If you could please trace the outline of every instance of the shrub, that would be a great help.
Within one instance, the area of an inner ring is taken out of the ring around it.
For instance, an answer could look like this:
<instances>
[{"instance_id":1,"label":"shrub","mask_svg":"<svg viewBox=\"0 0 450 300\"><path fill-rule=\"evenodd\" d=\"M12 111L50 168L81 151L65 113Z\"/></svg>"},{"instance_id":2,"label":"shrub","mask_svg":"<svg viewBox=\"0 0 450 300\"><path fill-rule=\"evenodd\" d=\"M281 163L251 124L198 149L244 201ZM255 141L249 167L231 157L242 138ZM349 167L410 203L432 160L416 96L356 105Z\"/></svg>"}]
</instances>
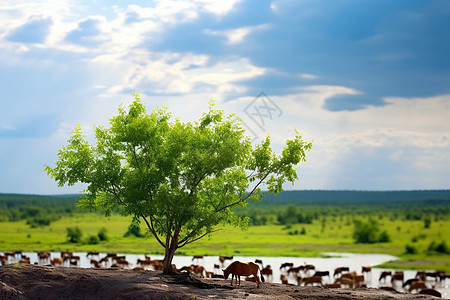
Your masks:
<instances>
[{"instance_id":1,"label":"shrub","mask_svg":"<svg viewBox=\"0 0 450 300\"><path fill-rule=\"evenodd\" d=\"M101 228L99 231L97 236L98 236L99 241L107 241L108 239L107 232L106 228Z\"/></svg>"},{"instance_id":2,"label":"shrub","mask_svg":"<svg viewBox=\"0 0 450 300\"><path fill-rule=\"evenodd\" d=\"M408 244L406 244L405 249L406 250L405 253L408 254L417 254L418 252L416 247Z\"/></svg>"},{"instance_id":3,"label":"shrub","mask_svg":"<svg viewBox=\"0 0 450 300\"><path fill-rule=\"evenodd\" d=\"M377 222L371 219L367 222L363 222L359 220L355 220L354 224L354 226L355 224L353 237L354 237L356 243L375 243L379 241L379 227Z\"/></svg>"},{"instance_id":4,"label":"shrub","mask_svg":"<svg viewBox=\"0 0 450 300\"><path fill-rule=\"evenodd\" d=\"M141 230L139 226L133 223L128 227L128 228L127 232L124 235L124 237L134 236L139 238L144 237L144 234L141 233Z\"/></svg>"},{"instance_id":5,"label":"shrub","mask_svg":"<svg viewBox=\"0 0 450 300\"><path fill-rule=\"evenodd\" d=\"M75 227L68 227L66 228L67 232L67 238L69 242L74 243L79 243L81 240L82 233L81 229L77 226Z\"/></svg>"},{"instance_id":6,"label":"shrub","mask_svg":"<svg viewBox=\"0 0 450 300\"><path fill-rule=\"evenodd\" d=\"M88 238L87 243L90 244L98 244L100 240L99 240L98 236L92 235L91 234Z\"/></svg>"},{"instance_id":7,"label":"shrub","mask_svg":"<svg viewBox=\"0 0 450 300\"><path fill-rule=\"evenodd\" d=\"M389 235L386 230L382 232L380 233L382 234L380 234L378 242L382 243L386 243L391 241L391 239Z\"/></svg>"}]
</instances>

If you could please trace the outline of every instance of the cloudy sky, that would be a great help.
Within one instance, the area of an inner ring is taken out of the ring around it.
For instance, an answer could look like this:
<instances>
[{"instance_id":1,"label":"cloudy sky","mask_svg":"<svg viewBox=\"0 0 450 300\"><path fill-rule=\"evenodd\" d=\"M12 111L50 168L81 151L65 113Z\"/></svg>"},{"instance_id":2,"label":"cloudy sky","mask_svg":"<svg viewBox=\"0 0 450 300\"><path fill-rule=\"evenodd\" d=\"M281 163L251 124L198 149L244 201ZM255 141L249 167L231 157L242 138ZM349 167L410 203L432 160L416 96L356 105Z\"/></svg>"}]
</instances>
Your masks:
<instances>
[{"instance_id":1,"label":"cloudy sky","mask_svg":"<svg viewBox=\"0 0 450 300\"><path fill-rule=\"evenodd\" d=\"M149 110L162 105L169 105L173 114L186 121L195 120L207 109L209 100L214 99L220 109L237 114L256 143L269 132L276 149L297 130L308 140L314 139L314 147L298 170L300 181L285 187L291 189L341 189L366 190L449 189L450 175L450 1L414 0L338 0L227 0L138 1L100 0L1 0L0 8L0 193L56 194L78 192L81 186L60 188L44 173L44 164L54 165L59 151L75 125L80 123L89 137L94 125L105 125L117 111L118 104L132 102L131 93L138 92Z\"/></svg>"}]
</instances>

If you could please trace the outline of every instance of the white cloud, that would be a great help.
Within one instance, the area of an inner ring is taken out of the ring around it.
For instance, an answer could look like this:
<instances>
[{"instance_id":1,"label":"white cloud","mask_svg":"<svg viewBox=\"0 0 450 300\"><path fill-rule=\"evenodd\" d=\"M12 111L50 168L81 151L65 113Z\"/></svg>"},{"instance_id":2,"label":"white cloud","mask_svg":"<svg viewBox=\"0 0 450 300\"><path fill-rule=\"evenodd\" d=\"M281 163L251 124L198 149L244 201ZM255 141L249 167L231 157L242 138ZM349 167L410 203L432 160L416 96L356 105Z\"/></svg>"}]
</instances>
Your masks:
<instances>
[{"instance_id":1,"label":"white cloud","mask_svg":"<svg viewBox=\"0 0 450 300\"><path fill-rule=\"evenodd\" d=\"M227 30L221 30L223 31L206 29L203 31L207 34L223 36L227 38L227 44L231 45L233 44L237 44L243 42L246 37L250 34L256 31L265 29L269 27L269 25L267 24L261 24L263 25L251 26L241 27L239 28Z\"/></svg>"}]
</instances>

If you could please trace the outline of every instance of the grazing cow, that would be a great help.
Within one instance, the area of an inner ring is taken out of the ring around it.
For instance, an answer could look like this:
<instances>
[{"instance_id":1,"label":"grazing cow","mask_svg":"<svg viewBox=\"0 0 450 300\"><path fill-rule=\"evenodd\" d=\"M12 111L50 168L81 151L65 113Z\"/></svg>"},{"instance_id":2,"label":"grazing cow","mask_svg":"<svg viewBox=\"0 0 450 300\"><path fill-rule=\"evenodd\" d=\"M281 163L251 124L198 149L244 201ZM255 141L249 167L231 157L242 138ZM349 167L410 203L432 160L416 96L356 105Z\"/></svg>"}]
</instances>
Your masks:
<instances>
[{"instance_id":1,"label":"grazing cow","mask_svg":"<svg viewBox=\"0 0 450 300\"><path fill-rule=\"evenodd\" d=\"M200 277L204 277L203 273L206 272L203 266L199 265L192 265L193 269L193 272L196 274L202 276Z\"/></svg>"},{"instance_id":2,"label":"grazing cow","mask_svg":"<svg viewBox=\"0 0 450 300\"><path fill-rule=\"evenodd\" d=\"M1 265L6 265L7 263L7 261L8 259L6 255L0 255L0 261Z\"/></svg>"},{"instance_id":3,"label":"grazing cow","mask_svg":"<svg viewBox=\"0 0 450 300\"><path fill-rule=\"evenodd\" d=\"M306 273L304 274L308 274L309 271L313 271L315 270L315 266L311 265L306 265L302 267L302 270Z\"/></svg>"},{"instance_id":4,"label":"grazing cow","mask_svg":"<svg viewBox=\"0 0 450 300\"><path fill-rule=\"evenodd\" d=\"M393 285L395 281L401 281L402 285L404 281L404 275L403 271L397 271L392 275L391 282Z\"/></svg>"},{"instance_id":5,"label":"grazing cow","mask_svg":"<svg viewBox=\"0 0 450 300\"><path fill-rule=\"evenodd\" d=\"M431 295L437 297L441 298L442 296L442 294L436 290L432 289L430 289L426 288L428 289L424 289L420 291L419 290L419 294Z\"/></svg>"},{"instance_id":6,"label":"grazing cow","mask_svg":"<svg viewBox=\"0 0 450 300\"><path fill-rule=\"evenodd\" d=\"M349 272L349 267L340 267L335 269L333 277L337 277L335 276L339 275L345 271L345 272Z\"/></svg>"},{"instance_id":7,"label":"grazing cow","mask_svg":"<svg viewBox=\"0 0 450 300\"><path fill-rule=\"evenodd\" d=\"M212 278L212 275L215 273L208 271L204 270L206 271L205 272L206 278Z\"/></svg>"},{"instance_id":8,"label":"grazing cow","mask_svg":"<svg viewBox=\"0 0 450 300\"><path fill-rule=\"evenodd\" d=\"M219 273L220 271L220 265L216 264L214 264L214 274L216 274L216 269Z\"/></svg>"},{"instance_id":9,"label":"grazing cow","mask_svg":"<svg viewBox=\"0 0 450 300\"><path fill-rule=\"evenodd\" d=\"M237 261L234 261L228 266L223 270L224 274L224 278L227 279L230 274L232 274L231 281L231 286L233 281L233 277L236 277L236 284L239 278L239 286L240 284L240 276L248 276L253 275L256 279L258 289L260 286L260 280L258 275L258 271L260 271L259 266L256 264L252 262L245 263ZM264 278L261 274L261 281L264 282Z\"/></svg>"},{"instance_id":10,"label":"grazing cow","mask_svg":"<svg viewBox=\"0 0 450 300\"><path fill-rule=\"evenodd\" d=\"M280 279L282 283L283 284L288 284L288 277L286 275L282 274L280 275Z\"/></svg>"},{"instance_id":11,"label":"grazing cow","mask_svg":"<svg viewBox=\"0 0 450 300\"><path fill-rule=\"evenodd\" d=\"M61 258L54 258L50 261L52 265L62 265L63 261Z\"/></svg>"},{"instance_id":12,"label":"grazing cow","mask_svg":"<svg viewBox=\"0 0 450 300\"><path fill-rule=\"evenodd\" d=\"M145 266L149 266L152 265L152 261L150 260L144 259L146 260L138 259L137 260L137 265Z\"/></svg>"},{"instance_id":13,"label":"grazing cow","mask_svg":"<svg viewBox=\"0 0 450 300\"><path fill-rule=\"evenodd\" d=\"M367 273L371 273L371 267L369 266L362 266L362 274Z\"/></svg>"},{"instance_id":14,"label":"grazing cow","mask_svg":"<svg viewBox=\"0 0 450 300\"><path fill-rule=\"evenodd\" d=\"M415 278L421 279L423 281L427 280L426 279L426 272L422 271L418 271L416 274Z\"/></svg>"},{"instance_id":15,"label":"grazing cow","mask_svg":"<svg viewBox=\"0 0 450 300\"><path fill-rule=\"evenodd\" d=\"M313 276L321 276L319 277L328 276L330 279L330 275L329 271L316 271Z\"/></svg>"},{"instance_id":16,"label":"grazing cow","mask_svg":"<svg viewBox=\"0 0 450 300\"><path fill-rule=\"evenodd\" d=\"M46 262L48 263L50 259L50 253L48 252L40 252L38 253L39 261L40 263L44 263Z\"/></svg>"},{"instance_id":17,"label":"grazing cow","mask_svg":"<svg viewBox=\"0 0 450 300\"><path fill-rule=\"evenodd\" d=\"M264 268L263 263L261 259L255 259L255 263L258 264L262 265L261 266L261 270L262 269Z\"/></svg>"},{"instance_id":18,"label":"grazing cow","mask_svg":"<svg viewBox=\"0 0 450 300\"><path fill-rule=\"evenodd\" d=\"M288 267L292 268L294 265L295 264L291 263L285 262L287 263L283 263L280 267L280 270L284 269Z\"/></svg>"},{"instance_id":19,"label":"grazing cow","mask_svg":"<svg viewBox=\"0 0 450 300\"><path fill-rule=\"evenodd\" d=\"M161 260L155 260L150 262L152 262L151 266L152 265L154 269L155 270L162 270L163 268L163 261Z\"/></svg>"},{"instance_id":20,"label":"grazing cow","mask_svg":"<svg viewBox=\"0 0 450 300\"><path fill-rule=\"evenodd\" d=\"M305 285L306 286L310 284L310 285L314 285L314 283L318 283L321 286L323 286L322 277L320 276L313 276L311 277L301 278L298 283L300 286L303 282Z\"/></svg>"},{"instance_id":21,"label":"grazing cow","mask_svg":"<svg viewBox=\"0 0 450 300\"><path fill-rule=\"evenodd\" d=\"M26 256L23 256L23 258L19 260L19 263L30 264L30 258Z\"/></svg>"},{"instance_id":22,"label":"grazing cow","mask_svg":"<svg viewBox=\"0 0 450 300\"><path fill-rule=\"evenodd\" d=\"M261 269L261 273L262 275L266 275L268 277L266 278L273 277L273 271L270 266L271 265L267 265L265 268Z\"/></svg>"},{"instance_id":23,"label":"grazing cow","mask_svg":"<svg viewBox=\"0 0 450 300\"><path fill-rule=\"evenodd\" d=\"M365 282L364 275L355 275L354 278L354 282L355 288L358 288L365 287L364 280Z\"/></svg>"},{"instance_id":24,"label":"grazing cow","mask_svg":"<svg viewBox=\"0 0 450 300\"><path fill-rule=\"evenodd\" d=\"M419 281L412 283L409 289L408 288L409 292L415 291L413 290L417 290L419 291L424 289L428 289L428 288L425 283L424 281Z\"/></svg>"},{"instance_id":25,"label":"grazing cow","mask_svg":"<svg viewBox=\"0 0 450 300\"><path fill-rule=\"evenodd\" d=\"M345 286L349 288L353 288L354 284L354 283L353 279L344 277L342 277L337 279L336 278L335 283L342 285L341 286L341 287Z\"/></svg>"},{"instance_id":26,"label":"grazing cow","mask_svg":"<svg viewBox=\"0 0 450 300\"><path fill-rule=\"evenodd\" d=\"M300 267L293 267L289 268L287 272L289 276L292 273L297 274L301 271L299 270L303 270L303 266L298 266Z\"/></svg>"},{"instance_id":27,"label":"grazing cow","mask_svg":"<svg viewBox=\"0 0 450 300\"><path fill-rule=\"evenodd\" d=\"M411 278L413 279L409 279L404 282L402 286L404 288L409 285L410 285L415 282L420 281L420 279L418 278Z\"/></svg>"},{"instance_id":28,"label":"grazing cow","mask_svg":"<svg viewBox=\"0 0 450 300\"><path fill-rule=\"evenodd\" d=\"M197 256L193 256L192 261L197 260L197 264L198 264L198 260L202 259L203 261L204 257L205 256L199 255L195 255Z\"/></svg>"},{"instance_id":29,"label":"grazing cow","mask_svg":"<svg viewBox=\"0 0 450 300\"><path fill-rule=\"evenodd\" d=\"M392 272L390 271L383 271L380 275L379 280L380 282L383 278L384 281L386 281L386 277L391 276L392 276Z\"/></svg>"},{"instance_id":30,"label":"grazing cow","mask_svg":"<svg viewBox=\"0 0 450 300\"><path fill-rule=\"evenodd\" d=\"M98 257L99 256L99 252L87 252L86 257L93 256L97 256Z\"/></svg>"},{"instance_id":31,"label":"grazing cow","mask_svg":"<svg viewBox=\"0 0 450 300\"><path fill-rule=\"evenodd\" d=\"M232 256L219 256L219 261L220 261L222 266L223 266L225 261L228 260L233 260L234 257Z\"/></svg>"},{"instance_id":32,"label":"grazing cow","mask_svg":"<svg viewBox=\"0 0 450 300\"><path fill-rule=\"evenodd\" d=\"M97 260L93 259L91 259L90 262L91 265L94 265L94 267L99 268L101 267L99 262Z\"/></svg>"}]
</instances>

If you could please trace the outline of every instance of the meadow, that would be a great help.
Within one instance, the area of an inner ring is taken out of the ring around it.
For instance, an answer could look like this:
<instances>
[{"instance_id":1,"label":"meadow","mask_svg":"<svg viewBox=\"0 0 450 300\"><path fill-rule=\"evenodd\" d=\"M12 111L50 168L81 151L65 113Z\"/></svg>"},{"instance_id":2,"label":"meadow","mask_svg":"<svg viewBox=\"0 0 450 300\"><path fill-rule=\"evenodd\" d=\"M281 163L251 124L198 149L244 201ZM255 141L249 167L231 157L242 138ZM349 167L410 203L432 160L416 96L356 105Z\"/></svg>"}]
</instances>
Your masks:
<instances>
[{"instance_id":1,"label":"meadow","mask_svg":"<svg viewBox=\"0 0 450 300\"><path fill-rule=\"evenodd\" d=\"M402 201L396 206L388 201L375 203L360 200L348 201L343 205L338 201L279 201L276 206L270 197L267 201L236 210L236 214L250 216L250 227L244 231L229 226L221 227L213 234L178 250L176 255L228 255L251 256L303 256L314 257L321 256L326 252L381 253L399 256L400 260L386 264L382 267L408 269L432 269L450 272L450 253L449 248L450 235L449 200L403 200L411 202L406 206ZM93 251L144 254L164 254L163 249L147 232L142 223L140 227L144 237L131 236L125 237L131 223L131 217L123 217L116 213L106 218L102 213L82 212L75 208L57 210L53 204L42 210L51 220L50 225L37 225L22 216L24 209L17 208L19 218L11 221L3 220L0 227L0 251L20 250L25 251ZM355 231L360 224L363 234L371 235L374 229L377 239L383 232L387 235L386 239L361 242L356 242ZM82 235L76 242L69 242L67 228L79 228ZM14 210L13 206L8 207L0 205L0 209ZM98 240L101 230L105 236L105 240ZM40 219L37 213L34 218Z\"/></svg>"}]
</instances>

